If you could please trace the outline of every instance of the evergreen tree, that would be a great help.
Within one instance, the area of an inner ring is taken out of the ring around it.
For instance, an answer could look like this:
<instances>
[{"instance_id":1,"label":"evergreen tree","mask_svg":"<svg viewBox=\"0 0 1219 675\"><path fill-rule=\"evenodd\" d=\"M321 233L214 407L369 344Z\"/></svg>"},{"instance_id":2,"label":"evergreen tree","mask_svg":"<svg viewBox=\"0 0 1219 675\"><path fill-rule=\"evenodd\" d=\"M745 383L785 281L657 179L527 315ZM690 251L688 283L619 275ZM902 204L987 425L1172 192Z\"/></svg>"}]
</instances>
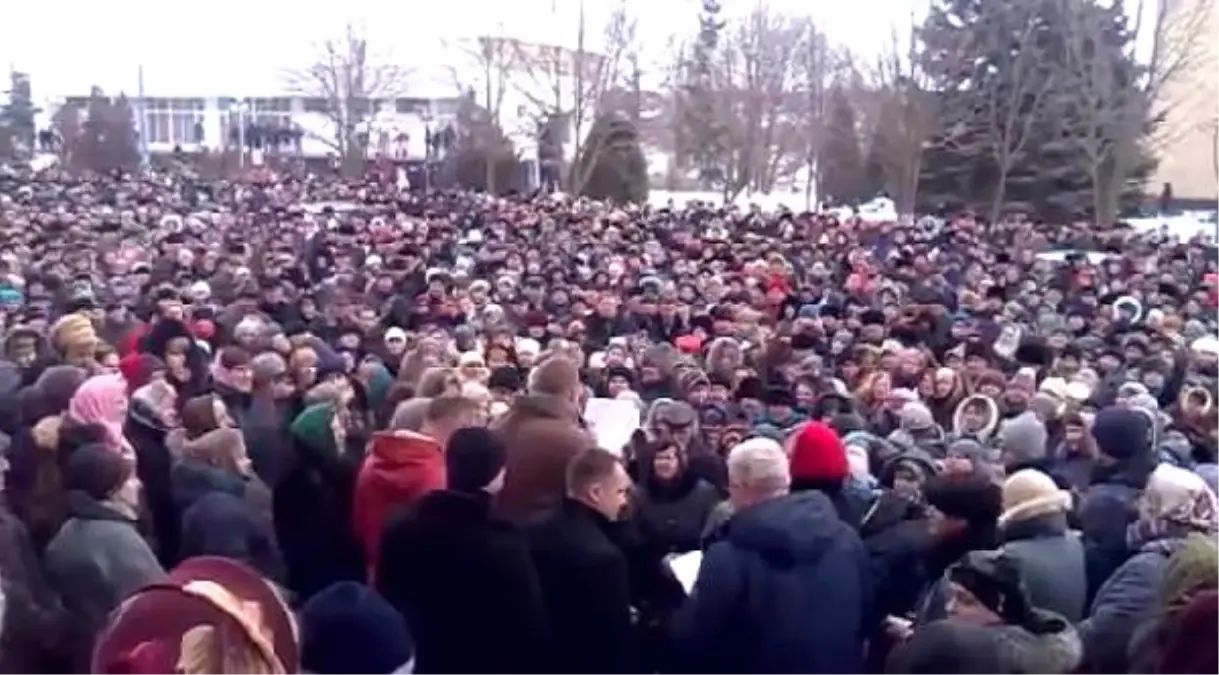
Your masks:
<instances>
[{"instance_id":1,"label":"evergreen tree","mask_svg":"<svg viewBox=\"0 0 1219 675\"><path fill-rule=\"evenodd\" d=\"M715 59L720 46L720 33L725 24L720 15L721 9L718 0L702 0L699 16L699 32L683 71L684 80L679 91L679 114L677 122L676 149L678 166L695 169L701 182L706 186L714 185L722 181L727 152L727 130L719 118Z\"/></svg>"},{"instance_id":2,"label":"evergreen tree","mask_svg":"<svg viewBox=\"0 0 1219 675\"><path fill-rule=\"evenodd\" d=\"M582 194L597 199L608 199L620 202L645 203L649 190L649 180L647 162L639 140L637 129L627 116L619 113L608 113L599 116L594 120L577 160L583 164L576 168L586 177Z\"/></svg>"},{"instance_id":3,"label":"evergreen tree","mask_svg":"<svg viewBox=\"0 0 1219 675\"><path fill-rule=\"evenodd\" d=\"M12 70L10 74L10 84L6 92L7 100L4 106L0 108L0 157L15 157L27 155L34 151L37 136L36 117L38 110L33 102L31 84L28 74Z\"/></svg>"},{"instance_id":4,"label":"evergreen tree","mask_svg":"<svg viewBox=\"0 0 1219 675\"><path fill-rule=\"evenodd\" d=\"M445 186L451 186L494 193L524 189L524 173L512 143L492 118L491 113L478 103L472 91L462 98L457 114L456 130L451 145L444 154L444 159L438 169L437 184Z\"/></svg>"},{"instance_id":5,"label":"evergreen tree","mask_svg":"<svg viewBox=\"0 0 1219 675\"><path fill-rule=\"evenodd\" d=\"M137 136L131 107L125 96L114 99L108 98L100 88L93 87L80 133L71 155L73 169L94 172L134 171L138 168L140 160Z\"/></svg>"},{"instance_id":6,"label":"evergreen tree","mask_svg":"<svg viewBox=\"0 0 1219 675\"><path fill-rule=\"evenodd\" d=\"M1002 194L1004 208L1032 213L1046 219L1063 220L1113 210L1103 204L1110 199L1096 191L1113 184L1119 193L1137 194L1153 165L1141 144L1150 125L1126 123L1132 113L1144 118L1147 107L1137 86L1141 69L1130 57L1132 37L1121 9L1089 0L1064 0L1050 3L1035 0L935 0L920 33L924 65L945 124L923 157L919 193L923 208L970 208L982 213L992 212L994 195ZM1112 78L1109 92L1087 91L1071 73L1070 50L1083 38L1070 28L1081 24L1102 26L1097 38L1087 38L1088 70ZM1006 167L996 160L996 148L1002 148L994 130L1005 126L1024 136ZM1117 163L1094 161L1098 149L1134 159Z\"/></svg>"},{"instance_id":7,"label":"evergreen tree","mask_svg":"<svg viewBox=\"0 0 1219 675\"><path fill-rule=\"evenodd\" d=\"M865 181L864 162L860 146L854 107L842 87L834 87L830 93L828 116L825 141L822 145L819 166L821 194L837 203L853 204L868 197Z\"/></svg>"}]
</instances>

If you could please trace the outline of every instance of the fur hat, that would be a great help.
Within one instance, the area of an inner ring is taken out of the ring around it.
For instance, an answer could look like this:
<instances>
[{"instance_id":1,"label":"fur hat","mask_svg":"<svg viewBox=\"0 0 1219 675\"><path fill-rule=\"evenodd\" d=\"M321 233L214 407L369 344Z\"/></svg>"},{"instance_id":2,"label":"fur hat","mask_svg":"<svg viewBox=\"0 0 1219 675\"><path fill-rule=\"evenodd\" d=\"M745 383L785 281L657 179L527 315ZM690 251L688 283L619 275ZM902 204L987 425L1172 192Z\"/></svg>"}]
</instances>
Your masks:
<instances>
[{"instance_id":1,"label":"fur hat","mask_svg":"<svg viewBox=\"0 0 1219 675\"><path fill-rule=\"evenodd\" d=\"M54 323L49 332L52 346L61 354L90 349L97 343L98 337L91 320L85 314L73 313L62 317Z\"/></svg>"},{"instance_id":2,"label":"fur hat","mask_svg":"<svg viewBox=\"0 0 1219 675\"><path fill-rule=\"evenodd\" d=\"M1065 513L1071 505L1071 499L1069 494L1060 490L1051 478L1042 471L1035 469L1023 469L1009 476L1003 484L1002 495L1003 514L998 518L1001 527L1015 522L1049 514Z\"/></svg>"},{"instance_id":3,"label":"fur hat","mask_svg":"<svg viewBox=\"0 0 1219 675\"><path fill-rule=\"evenodd\" d=\"M73 451L69 457L65 468L64 483L66 489L80 491L99 501L107 499L122 487L135 469L132 462L117 452L101 444L87 444Z\"/></svg>"}]
</instances>

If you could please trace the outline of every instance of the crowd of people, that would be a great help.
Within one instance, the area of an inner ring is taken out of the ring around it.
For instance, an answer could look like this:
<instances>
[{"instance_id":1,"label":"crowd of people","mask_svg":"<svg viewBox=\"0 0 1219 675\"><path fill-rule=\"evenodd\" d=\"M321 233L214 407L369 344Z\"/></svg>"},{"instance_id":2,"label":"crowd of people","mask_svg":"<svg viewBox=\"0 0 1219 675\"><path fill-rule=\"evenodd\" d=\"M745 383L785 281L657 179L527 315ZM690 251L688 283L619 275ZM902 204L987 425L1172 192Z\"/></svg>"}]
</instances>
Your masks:
<instances>
[{"instance_id":1,"label":"crowd of people","mask_svg":"<svg viewBox=\"0 0 1219 675\"><path fill-rule=\"evenodd\" d=\"M81 177L8 168L0 176L0 430L6 469L0 521L0 672L55 673L711 673L1216 673L1219 663L1216 272L1213 243L1136 235L1121 227L974 218L876 223L837 215L684 204L661 207L606 204L556 195L407 194L381 182L267 174L243 182L205 181L184 173ZM609 428L585 415L594 400L638 413L638 428ZM695 560L697 573L683 580L678 562Z\"/></svg>"}]
</instances>

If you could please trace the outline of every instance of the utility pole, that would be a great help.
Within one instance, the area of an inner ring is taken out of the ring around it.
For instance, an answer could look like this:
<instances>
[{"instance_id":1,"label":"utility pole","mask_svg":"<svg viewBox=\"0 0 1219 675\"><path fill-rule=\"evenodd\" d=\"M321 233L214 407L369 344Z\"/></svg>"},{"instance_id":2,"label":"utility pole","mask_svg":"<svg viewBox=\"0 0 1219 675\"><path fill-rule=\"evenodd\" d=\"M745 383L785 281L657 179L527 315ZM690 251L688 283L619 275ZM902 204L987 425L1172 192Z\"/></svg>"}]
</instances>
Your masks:
<instances>
[{"instance_id":1,"label":"utility pole","mask_svg":"<svg viewBox=\"0 0 1219 675\"><path fill-rule=\"evenodd\" d=\"M150 166L150 155L148 137L147 107L143 64L138 65L138 79L137 86L138 90L137 101L137 128L139 136L139 146L142 169L147 170Z\"/></svg>"}]
</instances>

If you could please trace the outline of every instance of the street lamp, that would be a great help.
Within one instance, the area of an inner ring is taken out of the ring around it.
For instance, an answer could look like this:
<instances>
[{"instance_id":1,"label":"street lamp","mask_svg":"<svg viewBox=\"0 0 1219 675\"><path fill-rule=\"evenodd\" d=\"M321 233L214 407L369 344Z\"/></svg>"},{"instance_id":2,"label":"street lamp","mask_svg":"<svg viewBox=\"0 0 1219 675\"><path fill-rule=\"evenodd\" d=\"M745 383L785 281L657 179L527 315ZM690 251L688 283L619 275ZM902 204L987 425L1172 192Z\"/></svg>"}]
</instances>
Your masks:
<instances>
[{"instance_id":1,"label":"street lamp","mask_svg":"<svg viewBox=\"0 0 1219 675\"><path fill-rule=\"evenodd\" d=\"M424 180L424 193L429 194L431 190L431 165L435 140L432 135L431 124L434 118L432 111L431 101L428 106L421 114L421 118L424 123L425 131L424 137L425 141Z\"/></svg>"},{"instance_id":2,"label":"street lamp","mask_svg":"<svg viewBox=\"0 0 1219 675\"><path fill-rule=\"evenodd\" d=\"M240 99L235 101L231 109L237 113L238 136L239 152L239 166L243 168L245 163L246 142L245 115L249 105L246 99Z\"/></svg>"}]
</instances>

